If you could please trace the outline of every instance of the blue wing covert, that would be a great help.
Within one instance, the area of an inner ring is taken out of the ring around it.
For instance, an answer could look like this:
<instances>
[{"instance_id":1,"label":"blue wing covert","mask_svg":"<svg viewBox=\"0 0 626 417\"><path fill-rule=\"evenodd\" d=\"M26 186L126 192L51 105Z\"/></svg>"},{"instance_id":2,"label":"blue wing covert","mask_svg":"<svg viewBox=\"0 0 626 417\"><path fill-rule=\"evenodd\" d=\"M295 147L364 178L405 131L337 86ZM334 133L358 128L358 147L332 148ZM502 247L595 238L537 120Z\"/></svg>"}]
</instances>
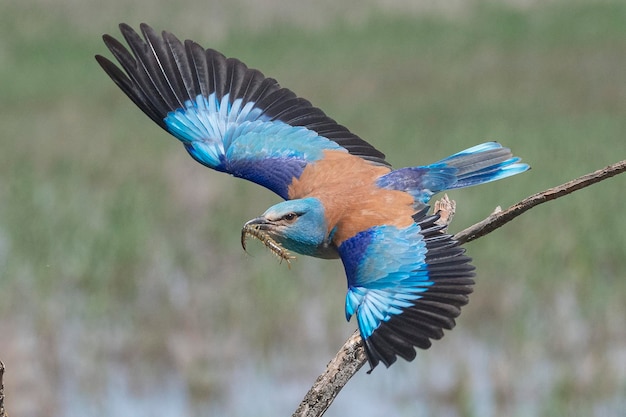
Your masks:
<instances>
[{"instance_id":1,"label":"blue wing covert","mask_svg":"<svg viewBox=\"0 0 626 417\"><path fill-rule=\"evenodd\" d=\"M426 350L431 344L430 339L440 339L443 335L443 329L452 329L461 307L468 302L468 296L472 291L474 269L464 251L451 236L442 232L442 226L436 224L439 215L425 216L427 208L415 215L415 224L403 229L392 226L377 226L362 232L343 242L339 249L348 280L348 292L346 298L346 316L348 321L355 313L371 368L382 362L388 367L395 362L398 355L407 360L413 360L416 355L415 346Z\"/></svg>"}]
</instances>

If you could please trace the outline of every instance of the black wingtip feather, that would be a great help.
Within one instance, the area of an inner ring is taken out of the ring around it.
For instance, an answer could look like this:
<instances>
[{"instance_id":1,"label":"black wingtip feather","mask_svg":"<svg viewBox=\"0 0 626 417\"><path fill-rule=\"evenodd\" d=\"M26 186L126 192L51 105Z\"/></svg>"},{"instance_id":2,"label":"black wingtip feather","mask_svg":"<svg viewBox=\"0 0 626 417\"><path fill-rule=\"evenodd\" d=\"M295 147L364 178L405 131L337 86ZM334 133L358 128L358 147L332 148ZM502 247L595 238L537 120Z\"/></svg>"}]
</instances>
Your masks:
<instances>
[{"instance_id":1,"label":"black wingtip feather","mask_svg":"<svg viewBox=\"0 0 626 417\"><path fill-rule=\"evenodd\" d=\"M474 280L474 268L470 263L472 259L464 255L464 250L453 237L442 232L443 226L436 223L438 215L427 215L428 206L413 216L421 228L427 250L426 261L430 279L433 283L412 305L399 314L391 316L387 321L383 321L380 325L365 341L366 352L370 366L370 372L381 362L388 367L395 362L397 355L409 361L415 358L414 347L424 349L430 348L432 340L443 338L444 330L451 330L456 324L455 319L461 314L461 308L468 303Z\"/></svg>"},{"instance_id":2,"label":"black wingtip feather","mask_svg":"<svg viewBox=\"0 0 626 417\"><path fill-rule=\"evenodd\" d=\"M266 77L258 70L250 69L239 60L226 57L217 51L204 48L190 40L182 42L171 33L164 31L160 34L145 23L140 24L141 36L128 24L120 23L119 28L128 45L128 49L110 35L103 35L104 42L121 66L123 71L110 61L101 58L96 58L105 71L133 102L161 127L165 128L164 119L168 113L184 106L186 101L195 99L200 93L204 98L215 92L218 102L228 93L230 102L240 98L245 102L252 101L271 118L296 126L302 126L338 143L352 154L379 165L387 165L384 154L327 116L308 101L295 95L292 91L280 87L276 80Z\"/></svg>"}]
</instances>

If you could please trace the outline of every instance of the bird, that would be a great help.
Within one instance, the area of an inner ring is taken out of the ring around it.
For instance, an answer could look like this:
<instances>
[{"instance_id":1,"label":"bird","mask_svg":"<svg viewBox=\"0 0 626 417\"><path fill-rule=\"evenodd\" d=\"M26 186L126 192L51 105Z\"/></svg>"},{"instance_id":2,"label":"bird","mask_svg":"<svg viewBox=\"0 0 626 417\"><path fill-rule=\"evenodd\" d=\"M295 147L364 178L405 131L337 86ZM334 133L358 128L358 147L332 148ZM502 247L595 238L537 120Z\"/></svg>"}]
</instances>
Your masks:
<instances>
[{"instance_id":1,"label":"bird","mask_svg":"<svg viewBox=\"0 0 626 417\"><path fill-rule=\"evenodd\" d=\"M121 90L155 123L179 140L192 158L208 168L256 183L274 192L284 200L268 209L260 216L245 223L242 233L244 249L246 234L259 238L282 259L291 259L290 252L325 259L341 259L347 279L345 314L347 321L355 316L371 371L381 362L388 368L400 357L409 362L417 356L416 348L427 349L453 327L474 286L475 269L465 251L438 220L441 213L429 213L431 196L442 191L473 186L505 178L527 171L531 167L498 142L484 142L428 165L393 169L383 153L303 98L235 58L228 58L216 50L206 49L192 40L181 41L169 31L158 32L145 23L139 25L141 34L125 23L118 26L128 47L107 33L102 39L118 64L99 54L94 57L102 68Z\"/></svg>"}]
</instances>

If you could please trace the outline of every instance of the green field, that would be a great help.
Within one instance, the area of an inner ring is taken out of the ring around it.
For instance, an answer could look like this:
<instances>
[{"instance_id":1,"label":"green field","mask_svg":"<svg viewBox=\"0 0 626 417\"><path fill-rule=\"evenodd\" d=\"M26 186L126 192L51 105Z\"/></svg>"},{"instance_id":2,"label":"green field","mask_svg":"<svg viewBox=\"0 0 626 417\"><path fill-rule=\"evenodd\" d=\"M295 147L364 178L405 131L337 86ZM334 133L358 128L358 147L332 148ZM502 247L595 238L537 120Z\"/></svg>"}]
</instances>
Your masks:
<instances>
[{"instance_id":1,"label":"green field","mask_svg":"<svg viewBox=\"0 0 626 417\"><path fill-rule=\"evenodd\" d=\"M0 7L0 355L6 366L7 410L11 416L146 416L169 411L172 415L289 416L310 385L356 325L344 322L345 280L341 263L300 258L288 270L258 244L250 244L250 256L238 244L241 225L279 200L265 189L208 170L189 158L181 145L151 122L115 87L93 59L95 53L110 55L101 41L103 32L118 36L117 24L146 22L238 58L306 98L384 152L395 167L426 164L487 140L500 140L533 167L529 173L478 188L449 193L459 206L451 231L458 231L529 195L626 158L626 1L451 2L449 7L426 6L427 2L306 2L248 1L222 2L74 1L10 0ZM626 406L626 174L535 209L494 233L466 246L479 271L474 295L454 330L411 363L402 362L367 376L361 370L326 415L571 416L617 416Z\"/></svg>"}]
</instances>

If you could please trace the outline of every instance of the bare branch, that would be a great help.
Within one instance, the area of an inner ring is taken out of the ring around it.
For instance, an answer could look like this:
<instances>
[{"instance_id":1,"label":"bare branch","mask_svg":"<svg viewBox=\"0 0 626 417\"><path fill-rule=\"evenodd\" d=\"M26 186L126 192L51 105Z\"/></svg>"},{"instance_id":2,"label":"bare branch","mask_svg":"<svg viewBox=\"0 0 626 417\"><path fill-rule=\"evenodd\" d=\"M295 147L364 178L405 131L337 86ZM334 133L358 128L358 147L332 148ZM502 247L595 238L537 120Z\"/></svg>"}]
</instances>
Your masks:
<instances>
[{"instance_id":1,"label":"bare branch","mask_svg":"<svg viewBox=\"0 0 626 417\"><path fill-rule=\"evenodd\" d=\"M362 341L357 330L345 343L334 358L328 365L324 373L319 376L292 417L321 417L330 406L337 395L349 380L366 362L366 358ZM622 173L626 171L626 159L561 185L533 195L503 211L497 210L492 214L482 221L456 234L455 239L462 243L468 242L479 238L497 229L525 212L538 205L564 196L573 192ZM435 204L436 210L443 210L442 219L448 223L454 213L454 201ZM447 200L446 196L441 200Z\"/></svg>"},{"instance_id":2,"label":"bare branch","mask_svg":"<svg viewBox=\"0 0 626 417\"><path fill-rule=\"evenodd\" d=\"M327 366L326 371L318 377L314 384L307 394L292 417L309 416L322 416L331 404L341 389L348 381L366 362L366 358L362 340L357 329L344 344L333 360L331 360Z\"/></svg>"},{"instance_id":3,"label":"bare branch","mask_svg":"<svg viewBox=\"0 0 626 417\"><path fill-rule=\"evenodd\" d=\"M4 387L3 383L4 369L4 365L1 360L0 363L0 417L8 417L5 411L4 404Z\"/></svg>"},{"instance_id":4,"label":"bare branch","mask_svg":"<svg viewBox=\"0 0 626 417\"><path fill-rule=\"evenodd\" d=\"M491 232L502 226L532 208L538 205L564 196L576 191L624 172L626 171L626 160L624 160L578 178L563 184L535 194L525 199L503 211L497 212L491 215L482 221L456 234L455 239L462 243L468 242L474 240Z\"/></svg>"}]
</instances>

